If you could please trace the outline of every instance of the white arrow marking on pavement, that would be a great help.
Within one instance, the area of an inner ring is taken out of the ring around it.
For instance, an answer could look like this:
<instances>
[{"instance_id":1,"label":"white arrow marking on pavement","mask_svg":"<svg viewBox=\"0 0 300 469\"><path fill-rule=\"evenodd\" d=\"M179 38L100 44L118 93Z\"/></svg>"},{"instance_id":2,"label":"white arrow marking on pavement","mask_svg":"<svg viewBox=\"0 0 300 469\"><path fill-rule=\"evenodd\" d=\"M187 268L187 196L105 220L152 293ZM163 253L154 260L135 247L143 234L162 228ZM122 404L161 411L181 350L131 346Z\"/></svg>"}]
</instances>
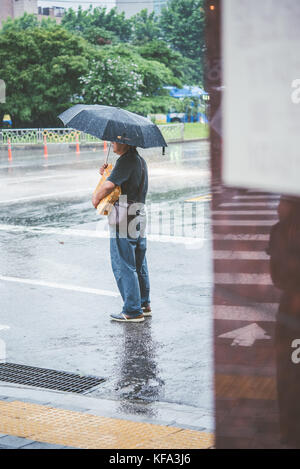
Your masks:
<instances>
[{"instance_id":1,"label":"white arrow marking on pavement","mask_svg":"<svg viewBox=\"0 0 300 469\"><path fill-rule=\"evenodd\" d=\"M231 346L240 346L249 347L254 344L256 340L262 340L271 339L261 327L255 323L232 331L218 336L221 338L225 338L234 339Z\"/></svg>"}]
</instances>

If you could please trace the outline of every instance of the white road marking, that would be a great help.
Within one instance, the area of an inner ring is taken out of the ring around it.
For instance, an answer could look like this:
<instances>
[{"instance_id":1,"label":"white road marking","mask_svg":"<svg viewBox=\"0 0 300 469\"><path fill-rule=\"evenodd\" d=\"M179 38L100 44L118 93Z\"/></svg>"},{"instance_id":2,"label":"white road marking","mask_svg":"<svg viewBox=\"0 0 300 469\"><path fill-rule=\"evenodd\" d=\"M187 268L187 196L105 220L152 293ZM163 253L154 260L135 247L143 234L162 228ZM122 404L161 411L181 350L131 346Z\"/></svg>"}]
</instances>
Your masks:
<instances>
[{"instance_id":1,"label":"white road marking","mask_svg":"<svg viewBox=\"0 0 300 469\"><path fill-rule=\"evenodd\" d=\"M6 325L0 325L0 330L6 330L10 329L10 326Z\"/></svg>"},{"instance_id":2,"label":"white road marking","mask_svg":"<svg viewBox=\"0 0 300 469\"><path fill-rule=\"evenodd\" d=\"M93 188L83 188L85 189L70 190L56 193L40 194L32 196L25 197L13 199L5 200L0 201L0 204L13 203L15 203L30 200L38 200L43 198L60 197L67 194L75 194L79 192L93 192Z\"/></svg>"},{"instance_id":3,"label":"white road marking","mask_svg":"<svg viewBox=\"0 0 300 469\"><path fill-rule=\"evenodd\" d=\"M218 273L214 274L214 284L235 284L246 285L244 284L251 285L273 285L272 280L269 274L259 274L237 273Z\"/></svg>"},{"instance_id":4,"label":"white road marking","mask_svg":"<svg viewBox=\"0 0 300 469\"><path fill-rule=\"evenodd\" d=\"M35 227L26 226L18 225L6 225L2 224L4 225L0 225L0 231L15 232L27 232L37 234L43 234L73 236L77 236L87 238L109 238L110 236L109 231L101 230L87 230L83 229L61 228ZM166 243L175 243L190 245L202 245L207 239L198 238L194 237L177 237L173 236L163 235L147 234L147 241Z\"/></svg>"},{"instance_id":5,"label":"white road marking","mask_svg":"<svg viewBox=\"0 0 300 469\"><path fill-rule=\"evenodd\" d=\"M65 175L57 174L53 174L51 175L45 176L25 177L18 178L14 177L15 178L11 178L6 181L7 185L8 185L31 182L36 181L48 179L69 179L73 178L73 175L69 174L68 175L64 174Z\"/></svg>"},{"instance_id":6,"label":"white road marking","mask_svg":"<svg viewBox=\"0 0 300 469\"><path fill-rule=\"evenodd\" d=\"M250 307L244 306L238 306L216 305L214 307L214 315L215 319L222 320L256 321L275 322L278 309L278 303L259 303Z\"/></svg>"},{"instance_id":7,"label":"white road marking","mask_svg":"<svg viewBox=\"0 0 300 469\"><path fill-rule=\"evenodd\" d=\"M72 236L76 236L90 238L109 238L109 232L102 230L93 230L61 228L53 228L36 226L10 225L0 225L0 231L17 232L26 232L38 234L50 234Z\"/></svg>"},{"instance_id":8,"label":"white road marking","mask_svg":"<svg viewBox=\"0 0 300 469\"><path fill-rule=\"evenodd\" d=\"M241 260L268 260L271 258L263 251L229 251L215 250L213 254L213 258L216 259L220 259Z\"/></svg>"},{"instance_id":9,"label":"white road marking","mask_svg":"<svg viewBox=\"0 0 300 469\"><path fill-rule=\"evenodd\" d=\"M35 285L53 288L68 290L80 292L85 293L89 293L102 296L119 297L119 293L113 291L103 290L91 288L81 287L73 285L58 283L44 281L32 279L28 279L13 277L9 277L0 275L0 280L4 281L21 283L26 284Z\"/></svg>"}]
</instances>

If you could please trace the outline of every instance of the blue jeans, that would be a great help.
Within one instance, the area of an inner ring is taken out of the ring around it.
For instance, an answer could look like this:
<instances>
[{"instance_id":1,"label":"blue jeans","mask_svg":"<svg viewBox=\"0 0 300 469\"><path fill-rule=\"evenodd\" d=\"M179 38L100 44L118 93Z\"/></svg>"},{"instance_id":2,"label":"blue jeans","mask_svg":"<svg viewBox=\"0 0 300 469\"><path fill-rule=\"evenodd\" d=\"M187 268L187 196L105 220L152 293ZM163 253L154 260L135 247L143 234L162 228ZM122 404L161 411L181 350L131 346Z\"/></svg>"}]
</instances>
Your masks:
<instances>
[{"instance_id":1,"label":"blue jeans","mask_svg":"<svg viewBox=\"0 0 300 469\"><path fill-rule=\"evenodd\" d=\"M145 237L131 238L122 238L118 234L110 238L110 245L111 263L113 272L121 295L124 302L122 313L129 315L135 315L142 314L142 307L150 302L150 287L148 270L146 256L147 241Z\"/></svg>"}]
</instances>

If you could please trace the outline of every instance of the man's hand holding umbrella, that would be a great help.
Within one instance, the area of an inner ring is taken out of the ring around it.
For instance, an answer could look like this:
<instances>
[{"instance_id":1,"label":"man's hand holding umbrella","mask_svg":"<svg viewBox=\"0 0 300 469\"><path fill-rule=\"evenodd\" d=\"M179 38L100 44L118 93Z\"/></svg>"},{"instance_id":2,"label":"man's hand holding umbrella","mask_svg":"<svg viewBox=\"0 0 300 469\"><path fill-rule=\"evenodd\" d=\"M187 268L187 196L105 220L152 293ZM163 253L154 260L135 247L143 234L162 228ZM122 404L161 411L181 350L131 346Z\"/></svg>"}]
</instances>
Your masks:
<instances>
[{"instance_id":1,"label":"man's hand holding umbrella","mask_svg":"<svg viewBox=\"0 0 300 469\"><path fill-rule=\"evenodd\" d=\"M102 165L99 171L100 175L103 176L105 170L108 166L108 164L106 163Z\"/></svg>"}]
</instances>

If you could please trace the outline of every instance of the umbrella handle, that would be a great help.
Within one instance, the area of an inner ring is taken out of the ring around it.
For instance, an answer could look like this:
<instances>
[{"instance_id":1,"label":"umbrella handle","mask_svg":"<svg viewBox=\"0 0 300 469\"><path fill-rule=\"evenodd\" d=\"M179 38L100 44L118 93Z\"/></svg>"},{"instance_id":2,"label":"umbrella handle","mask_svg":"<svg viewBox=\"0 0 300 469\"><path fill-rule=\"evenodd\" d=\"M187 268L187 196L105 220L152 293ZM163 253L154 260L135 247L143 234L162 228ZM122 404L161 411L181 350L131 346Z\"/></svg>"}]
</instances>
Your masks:
<instances>
[{"instance_id":1,"label":"umbrella handle","mask_svg":"<svg viewBox=\"0 0 300 469\"><path fill-rule=\"evenodd\" d=\"M109 147L107 155L105 160L105 164L109 163L108 162L108 160L110 152L111 146L111 141L109 144Z\"/></svg>"}]
</instances>

